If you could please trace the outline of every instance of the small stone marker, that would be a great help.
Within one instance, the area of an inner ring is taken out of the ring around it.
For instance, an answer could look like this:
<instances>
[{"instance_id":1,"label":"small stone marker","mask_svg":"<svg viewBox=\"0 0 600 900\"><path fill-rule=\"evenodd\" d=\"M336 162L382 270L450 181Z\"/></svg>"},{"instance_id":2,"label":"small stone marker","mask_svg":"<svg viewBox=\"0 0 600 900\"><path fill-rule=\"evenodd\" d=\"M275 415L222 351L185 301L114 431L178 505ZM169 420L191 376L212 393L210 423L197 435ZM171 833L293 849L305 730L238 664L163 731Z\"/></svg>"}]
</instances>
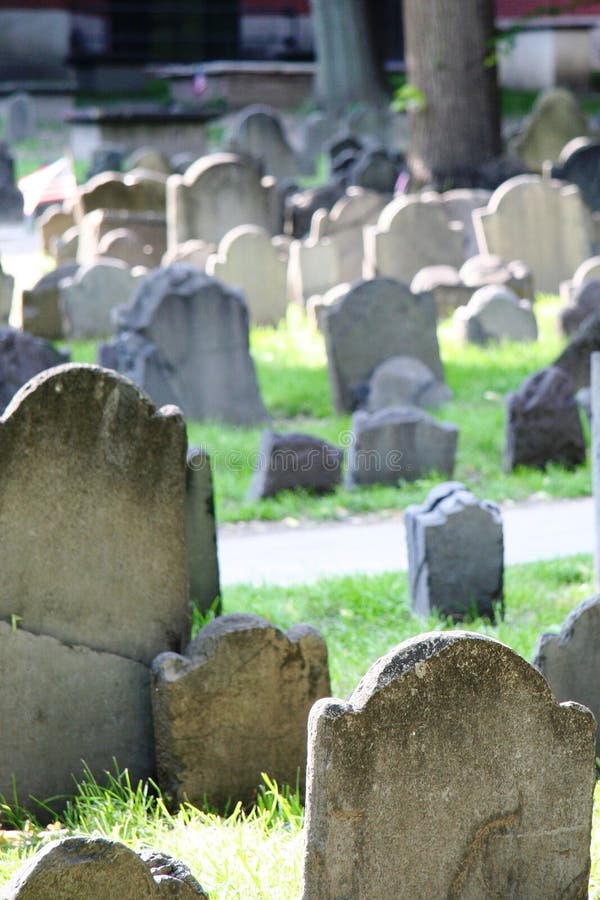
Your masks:
<instances>
[{"instance_id":1,"label":"small stone marker","mask_svg":"<svg viewBox=\"0 0 600 900\"><path fill-rule=\"evenodd\" d=\"M501 512L497 505L487 500L480 501L460 482L446 482L433 488L423 504L409 506L405 511L409 582L413 608L417 614L426 616L435 610L442 616L461 618L474 613L480 616L495 617L495 607L503 605L503 532Z\"/></svg>"},{"instance_id":2,"label":"small stone marker","mask_svg":"<svg viewBox=\"0 0 600 900\"><path fill-rule=\"evenodd\" d=\"M393 406L404 406L435 407L452 400L452 392L444 383L437 380L429 368L419 360L410 356L397 356L388 359L376 367L370 380L367 407L369 412Z\"/></svg>"},{"instance_id":3,"label":"small stone marker","mask_svg":"<svg viewBox=\"0 0 600 900\"><path fill-rule=\"evenodd\" d=\"M59 285L59 302L63 316L65 336L75 339L90 339L109 336L112 332L111 311L118 306L127 303L134 290L136 280L127 264L118 259L101 260L89 266L82 266L72 279L63 279Z\"/></svg>"},{"instance_id":4,"label":"small stone marker","mask_svg":"<svg viewBox=\"0 0 600 900\"><path fill-rule=\"evenodd\" d=\"M148 393L158 405L174 403L190 418L198 420L208 419L245 425L265 421L268 417L261 399L252 358L249 351L249 328L247 307L241 294L190 266L181 264L152 271L139 284L131 302L113 313L120 331L112 343L99 346L100 364L124 373Z\"/></svg>"},{"instance_id":5,"label":"small stone marker","mask_svg":"<svg viewBox=\"0 0 600 900\"><path fill-rule=\"evenodd\" d=\"M147 898L151 900L170 898L177 900L209 900L207 896L186 865L164 854L153 851L144 851L138 854L121 843L98 837L69 837L45 846L30 859L7 887L6 900L41 900L52 897L62 900L91 900L96 897L105 900L122 900L126 898Z\"/></svg>"},{"instance_id":6,"label":"small stone marker","mask_svg":"<svg viewBox=\"0 0 600 900\"><path fill-rule=\"evenodd\" d=\"M444 376L437 339L435 302L430 294L413 295L406 285L391 279L380 278L355 283L322 311L320 321L326 344L330 382L336 410L340 412L352 411L362 405L367 396L369 379L376 367L389 358L401 355L410 355L419 359L428 366L438 380L443 381Z\"/></svg>"},{"instance_id":7,"label":"small stone marker","mask_svg":"<svg viewBox=\"0 0 600 900\"><path fill-rule=\"evenodd\" d=\"M489 285L476 290L466 305L457 309L454 315L455 326L464 341L481 345L506 340L527 342L537 340L538 333L536 319L530 302L520 298L509 289L500 285Z\"/></svg>"},{"instance_id":8,"label":"small stone marker","mask_svg":"<svg viewBox=\"0 0 600 900\"><path fill-rule=\"evenodd\" d=\"M597 648L600 637L600 597L596 596L580 603L566 618L559 633L546 633L540 636L535 648L532 662L544 676L557 700L562 701L575 701L587 707L594 713L598 724L600 720L600 674ZM600 729L596 729L596 755L600 757Z\"/></svg>"},{"instance_id":9,"label":"small stone marker","mask_svg":"<svg viewBox=\"0 0 600 900\"><path fill-rule=\"evenodd\" d=\"M508 394L506 401L506 431L505 465L508 472L520 465L543 469L551 461L571 468L585 462L586 454L585 441L577 404L574 385L568 374L555 366L550 366L527 378L516 392Z\"/></svg>"},{"instance_id":10,"label":"small stone marker","mask_svg":"<svg viewBox=\"0 0 600 900\"><path fill-rule=\"evenodd\" d=\"M188 450L186 474L186 513L187 553L190 601L203 613L213 610L217 615L220 611L220 585L213 487L209 455L201 448L193 447Z\"/></svg>"},{"instance_id":11,"label":"small stone marker","mask_svg":"<svg viewBox=\"0 0 600 900\"><path fill-rule=\"evenodd\" d=\"M70 357L67 352L56 350L50 342L33 336L23 331L9 327L2 327L0 331L0 410L5 408L19 388L40 372L58 365L68 362Z\"/></svg>"},{"instance_id":12,"label":"small stone marker","mask_svg":"<svg viewBox=\"0 0 600 900\"><path fill-rule=\"evenodd\" d=\"M276 495L283 490L302 488L322 493L334 490L341 480L341 469L343 461L343 450L314 436L296 433L279 434L267 429L262 436L256 465L248 496L249 501Z\"/></svg>"},{"instance_id":13,"label":"small stone marker","mask_svg":"<svg viewBox=\"0 0 600 900\"><path fill-rule=\"evenodd\" d=\"M532 900L587 897L595 765L595 724L590 711L576 704L557 704L541 674L506 646L490 638L465 632L433 632L405 641L373 664L347 701L326 698L314 705L310 715L303 885L302 900L381 900L385 898L449 898L520 897Z\"/></svg>"},{"instance_id":14,"label":"small stone marker","mask_svg":"<svg viewBox=\"0 0 600 900\"><path fill-rule=\"evenodd\" d=\"M454 467L459 428L449 422L439 422L422 410L410 407L388 407L371 414L362 410L355 413L352 419L352 440L349 448L347 482L348 486L375 484L397 485L399 481L413 481L432 471L451 477Z\"/></svg>"},{"instance_id":15,"label":"small stone marker","mask_svg":"<svg viewBox=\"0 0 600 900\"><path fill-rule=\"evenodd\" d=\"M153 704L158 774L161 787L179 801L201 802L205 796L209 803L222 808L230 799L249 803L254 799L264 771L281 784L295 785L298 778L303 791L306 759L306 724L311 705L330 691L326 646L319 632L307 625L298 625L284 633L259 616L240 614L230 614L214 619L200 631L183 655L168 653L159 655L153 663Z\"/></svg>"}]
</instances>

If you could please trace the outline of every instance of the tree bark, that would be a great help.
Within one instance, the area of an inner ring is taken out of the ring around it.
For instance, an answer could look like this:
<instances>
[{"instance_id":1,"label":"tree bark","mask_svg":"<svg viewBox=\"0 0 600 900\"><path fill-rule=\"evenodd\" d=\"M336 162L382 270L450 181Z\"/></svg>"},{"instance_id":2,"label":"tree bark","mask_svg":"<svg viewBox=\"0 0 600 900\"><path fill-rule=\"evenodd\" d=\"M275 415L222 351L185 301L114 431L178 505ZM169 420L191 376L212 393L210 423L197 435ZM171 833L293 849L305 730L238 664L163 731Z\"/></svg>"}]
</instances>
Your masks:
<instances>
[{"instance_id":1,"label":"tree bark","mask_svg":"<svg viewBox=\"0 0 600 900\"><path fill-rule=\"evenodd\" d=\"M381 85L380 75L377 69L365 7L365 0L311 0L317 62L315 82L316 100L323 109L337 113L354 103L370 103L381 105L386 102Z\"/></svg>"},{"instance_id":2,"label":"tree bark","mask_svg":"<svg viewBox=\"0 0 600 900\"><path fill-rule=\"evenodd\" d=\"M404 0L405 47L408 83L418 89L424 99L422 107L410 111L410 145L408 163L413 180L418 184L433 183L443 187L476 184L479 166L501 153L500 114L496 67L493 61L494 15L493 0Z\"/></svg>"}]
</instances>

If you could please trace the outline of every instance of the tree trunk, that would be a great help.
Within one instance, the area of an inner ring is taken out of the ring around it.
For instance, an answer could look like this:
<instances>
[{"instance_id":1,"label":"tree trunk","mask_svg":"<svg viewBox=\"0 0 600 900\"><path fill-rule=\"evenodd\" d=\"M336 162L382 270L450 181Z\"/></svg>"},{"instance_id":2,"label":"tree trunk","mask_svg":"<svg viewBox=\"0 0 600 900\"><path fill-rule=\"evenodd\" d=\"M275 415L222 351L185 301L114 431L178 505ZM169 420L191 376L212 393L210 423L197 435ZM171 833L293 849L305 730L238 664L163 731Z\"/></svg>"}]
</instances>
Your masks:
<instances>
[{"instance_id":1,"label":"tree trunk","mask_svg":"<svg viewBox=\"0 0 600 900\"><path fill-rule=\"evenodd\" d=\"M370 103L381 105L386 102L375 60L365 7L365 0L311 0L317 64L316 69L315 90L318 103L324 109L334 113L341 112L352 103Z\"/></svg>"},{"instance_id":2,"label":"tree trunk","mask_svg":"<svg viewBox=\"0 0 600 900\"><path fill-rule=\"evenodd\" d=\"M410 112L410 145L408 161L411 174L416 184L435 183L439 188L475 184L479 166L501 153L499 96L496 69L493 59L494 17L493 0L419 0L404 0L405 46L408 82L422 94L423 103Z\"/></svg>"}]
</instances>

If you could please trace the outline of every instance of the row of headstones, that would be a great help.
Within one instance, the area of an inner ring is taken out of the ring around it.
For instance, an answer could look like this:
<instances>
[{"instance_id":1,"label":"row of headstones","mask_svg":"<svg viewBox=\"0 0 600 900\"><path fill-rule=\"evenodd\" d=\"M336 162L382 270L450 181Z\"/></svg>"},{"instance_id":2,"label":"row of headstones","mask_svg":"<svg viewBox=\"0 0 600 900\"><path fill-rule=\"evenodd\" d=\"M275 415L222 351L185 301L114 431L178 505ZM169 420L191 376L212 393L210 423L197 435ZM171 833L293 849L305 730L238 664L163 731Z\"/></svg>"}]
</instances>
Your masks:
<instances>
[{"instance_id":1,"label":"row of headstones","mask_svg":"<svg viewBox=\"0 0 600 900\"><path fill-rule=\"evenodd\" d=\"M163 760L172 764L172 799L178 802L253 798L243 780L235 791L230 785L252 766L258 774L267 757L282 753L277 771L286 778L300 742L306 747L306 815L302 896L307 900L377 900L381 897L476 896L511 893L529 897L585 896L589 874L592 811L596 769L596 720L580 702L582 695L598 703L595 672L589 673L600 616L600 601L596 599L579 606L558 635L544 635L538 644L535 662L551 681L498 640L458 630L420 635L401 644L376 661L347 700L329 698L325 646L316 632L300 625L286 635L257 617L227 616L204 628L186 655L164 654L153 664L154 703L165 721L166 744L160 750ZM145 867L122 847L75 838L46 847L15 879L7 897L42 896L46 885L66 891L85 887L93 859L96 890L110 877L111 862L124 868L122 886L143 884L147 896L160 895L153 881L158 873L188 886L175 896L204 896L185 868L168 859L144 859ZM225 798L219 791L221 774L229 768ZM312 679L314 704L307 710L307 685ZM215 774L215 793L203 791ZM221 749L220 759L206 759Z\"/></svg>"}]
</instances>

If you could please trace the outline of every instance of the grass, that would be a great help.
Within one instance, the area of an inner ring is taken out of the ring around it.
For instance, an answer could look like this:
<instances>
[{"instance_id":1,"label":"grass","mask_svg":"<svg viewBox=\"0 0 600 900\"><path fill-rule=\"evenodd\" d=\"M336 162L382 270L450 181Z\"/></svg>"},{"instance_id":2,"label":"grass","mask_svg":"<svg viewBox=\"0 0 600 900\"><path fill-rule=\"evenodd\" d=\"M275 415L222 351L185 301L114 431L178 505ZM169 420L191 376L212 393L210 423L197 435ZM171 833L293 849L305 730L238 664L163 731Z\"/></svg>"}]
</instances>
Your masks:
<instances>
[{"instance_id":1,"label":"grass","mask_svg":"<svg viewBox=\"0 0 600 900\"><path fill-rule=\"evenodd\" d=\"M137 850L149 846L185 861L213 899L252 898L259 900L291 900L299 894L302 850L302 809L295 794L265 778L256 807L244 812L238 805L226 818L185 804L177 813L169 810L153 784L132 784L127 773L115 768L100 787L89 774L79 785L61 817L43 828L22 807L2 808L6 831L0 831L0 883L6 881L41 844L71 834L87 834L122 841ZM389 573L377 576L327 579L310 586L253 588L241 585L224 591L224 610L260 613L284 628L305 620L320 628L328 643L334 696L346 696L377 657L404 639L426 630L451 628L451 623L434 616L422 620L411 613L405 574ZM567 613L593 592L592 560L587 555L568 559L510 567L506 573L506 608L504 620L497 625L476 619L467 628L502 640L530 660L539 633L558 628ZM593 862L590 897L600 898L600 794L597 794L592 848Z\"/></svg>"},{"instance_id":2,"label":"grass","mask_svg":"<svg viewBox=\"0 0 600 900\"><path fill-rule=\"evenodd\" d=\"M498 502L588 495L591 491L590 463L571 471L551 464L545 471L523 469L510 473L503 472L504 406L506 392L516 389L527 376L552 362L564 344L558 334L556 319L560 303L557 297L540 297L535 306L541 336L537 342L525 344L505 343L490 347L464 346L457 339L450 319L442 322L438 330L447 383L454 393L453 401L432 412L434 416L458 424L460 432L454 477L478 494ZM339 519L358 514L395 511L422 500L438 480L434 475L411 483L398 481L398 487L378 486L349 490L340 487L330 495L312 496L304 492L286 492L267 500L248 502L246 498L263 429L191 422L188 429L190 444L203 445L210 454L213 467L218 521L305 519ZM297 307L291 307L286 321L277 328L255 328L251 334L251 348L263 397L273 419L272 426L277 431L299 431L311 433L345 448L350 440L351 416L334 414L328 380L324 342ZM72 349L76 361L93 362L96 354L92 343L76 343Z\"/></svg>"}]
</instances>

